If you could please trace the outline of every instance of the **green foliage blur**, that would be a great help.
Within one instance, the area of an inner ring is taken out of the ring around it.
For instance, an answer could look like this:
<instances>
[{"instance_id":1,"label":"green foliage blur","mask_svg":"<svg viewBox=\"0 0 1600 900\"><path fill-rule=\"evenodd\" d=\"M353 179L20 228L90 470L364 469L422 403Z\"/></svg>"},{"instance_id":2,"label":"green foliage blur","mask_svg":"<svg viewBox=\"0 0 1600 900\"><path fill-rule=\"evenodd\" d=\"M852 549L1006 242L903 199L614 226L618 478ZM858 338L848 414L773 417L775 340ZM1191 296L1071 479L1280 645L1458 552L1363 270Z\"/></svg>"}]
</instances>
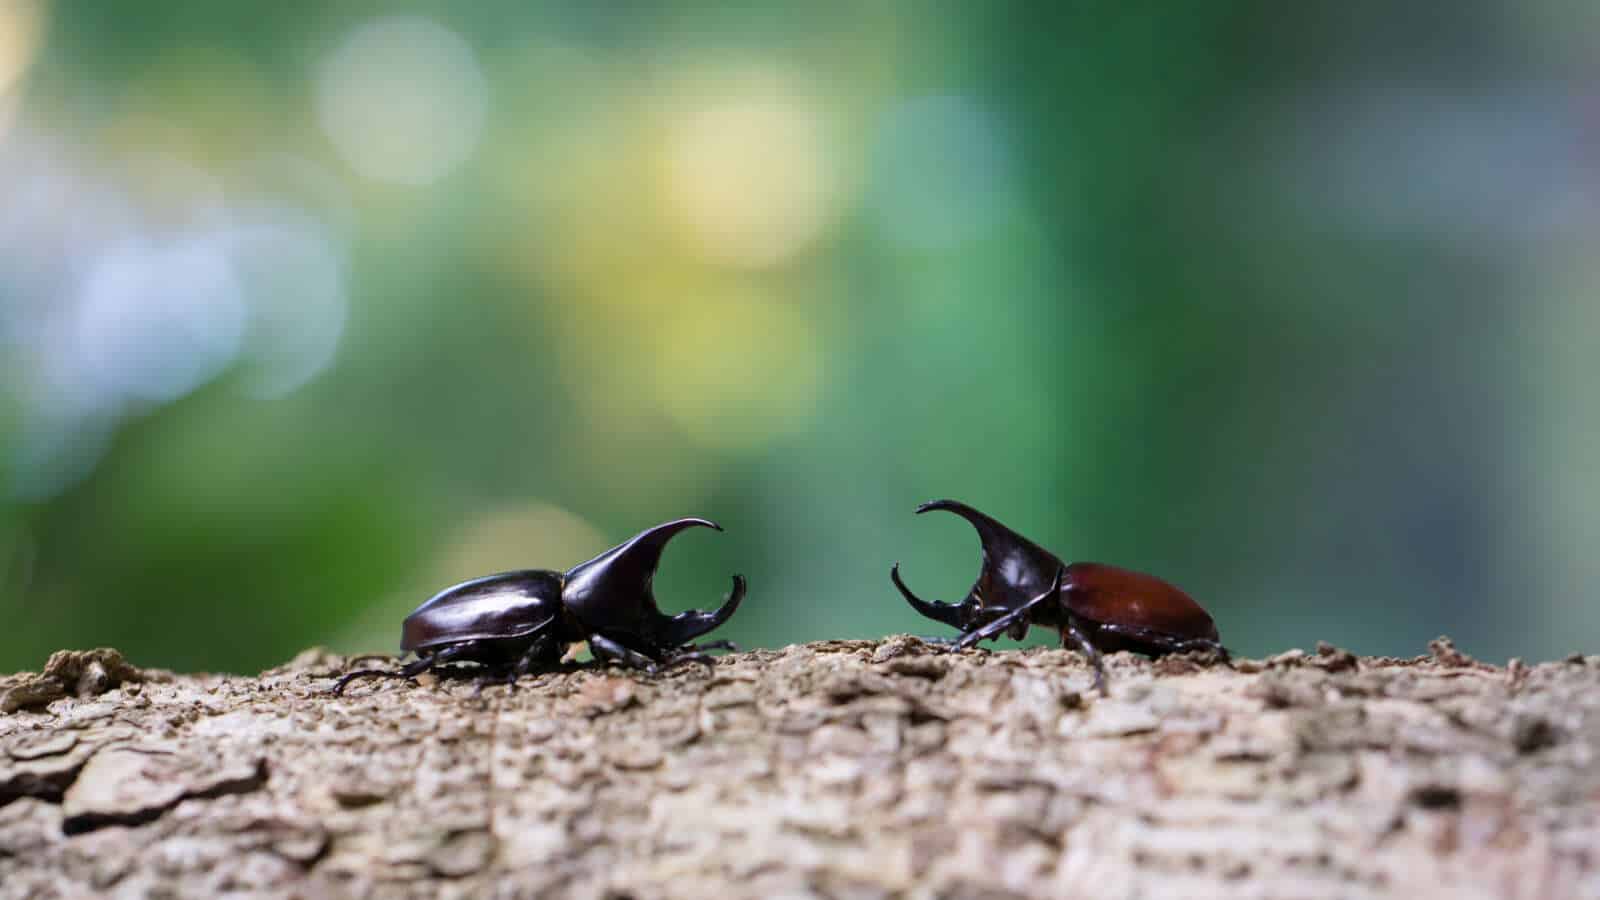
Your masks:
<instances>
[{"instance_id":1,"label":"green foliage blur","mask_svg":"<svg viewBox=\"0 0 1600 900\"><path fill-rule=\"evenodd\" d=\"M664 608L711 607L741 571L751 595L721 636L749 646L941 629L907 608L886 577L894 560L923 596L958 600L979 568L977 540L960 519L911 509L938 496L968 501L1064 556L1149 570L1183 586L1213 612L1228 646L1251 655L1327 640L1363 652L1409 656L1441 632L1488 660L1600 650L1600 492L1596 268L1600 199L1592 61L1600 16L1579 4L1158 2L1019 4L163 3L0 1L0 619L0 672L39 667L55 648L117 645L141 665L254 672L315 643L350 652L395 650L401 617L440 587L494 570L567 567L663 519L698 514L728 530L687 532L669 547L656 587Z\"/></svg>"}]
</instances>

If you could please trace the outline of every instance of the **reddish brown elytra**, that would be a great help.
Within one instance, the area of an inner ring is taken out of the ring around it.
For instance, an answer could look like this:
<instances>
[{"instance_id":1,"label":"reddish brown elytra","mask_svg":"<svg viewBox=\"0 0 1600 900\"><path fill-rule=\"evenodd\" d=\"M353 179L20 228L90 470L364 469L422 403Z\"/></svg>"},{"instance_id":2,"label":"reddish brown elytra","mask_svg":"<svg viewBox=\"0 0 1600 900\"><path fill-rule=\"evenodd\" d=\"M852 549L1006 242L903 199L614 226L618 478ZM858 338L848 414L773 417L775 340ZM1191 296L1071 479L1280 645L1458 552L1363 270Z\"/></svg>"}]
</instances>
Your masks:
<instances>
[{"instance_id":1,"label":"reddish brown elytra","mask_svg":"<svg viewBox=\"0 0 1600 900\"><path fill-rule=\"evenodd\" d=\"M968 520L979 533L983 550L983 567L967 597L958 603L928 602L916 597L899 577L897 563L891 570L891 579L909 603L923 615L960 629L953 648L962 649L1003 634L1021 640L1032 624L1059 629L1064 646L1070 638L1094 665L1096 688L1106 691L1101 651L1130 650L1154 656L1188 650L1210 650L1228 658L1211 616L1181 589L1153 576L1099 563L1077 562L1070 565L992 518L967 505L953 500L936 500L917 507L918 514L935 509L948 510Z\"/></svg>"}]
</instances>

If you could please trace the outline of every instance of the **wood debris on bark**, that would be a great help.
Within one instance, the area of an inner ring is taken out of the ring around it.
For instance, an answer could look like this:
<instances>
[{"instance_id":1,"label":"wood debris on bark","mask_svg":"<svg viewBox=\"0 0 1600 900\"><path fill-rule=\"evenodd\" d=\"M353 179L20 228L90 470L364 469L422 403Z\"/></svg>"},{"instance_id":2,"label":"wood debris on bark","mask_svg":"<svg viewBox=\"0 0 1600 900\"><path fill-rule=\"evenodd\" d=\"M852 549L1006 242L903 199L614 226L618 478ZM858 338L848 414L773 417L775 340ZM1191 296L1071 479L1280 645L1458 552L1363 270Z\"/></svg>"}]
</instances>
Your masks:
<instances>
[{"instance_id":1,"label":"wood debris on bark","mask_svg":"<svg viewBox=\"0 0 1600 900\"><path fill-rule=\"evenodd\" d=\"M43 671L0 678L0 896L547 897L1600 897L1600 656L1496 667L1473 660L1442 638L1416 659L1365 658L1325 645L1224 667L1205 657L1108 657L1111 696L1094 694L1081 656L1058 649L949 654L904 635L883 641L831 641L737 654L654 677L613 668L573 667L481 691L463 676L361 683L339 698L325 692L347 661L316 649L258 677L181 675L137 669L111 649L53 655Z\"/></svg>"}]
</instances>

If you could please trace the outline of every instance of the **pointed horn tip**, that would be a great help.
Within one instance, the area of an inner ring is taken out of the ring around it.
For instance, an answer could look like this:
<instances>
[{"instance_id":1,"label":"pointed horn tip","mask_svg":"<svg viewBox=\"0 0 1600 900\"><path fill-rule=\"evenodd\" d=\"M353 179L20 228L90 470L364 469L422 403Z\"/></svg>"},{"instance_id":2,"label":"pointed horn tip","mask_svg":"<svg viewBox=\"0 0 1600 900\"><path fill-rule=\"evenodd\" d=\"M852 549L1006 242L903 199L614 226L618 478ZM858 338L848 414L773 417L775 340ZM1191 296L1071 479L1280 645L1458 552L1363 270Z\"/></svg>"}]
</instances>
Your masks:
<instances>
[{"instance_id":1,"label":"pointed horn tip","mask_svg":"<svg viewBox=\"0 0 1600 900\"><path fill-rule=\"evenodd\" d=\"M947 509L960 504L956 501L948 499L937 499L922 503L916 507L915 514L921 514L932 510Z\"/></svg>"},{"instance_id":2,"label":"pointed horn tip","mask_svg":"<svg viewBox=\"0 0 1600 900\"><path fill-rule=\"evenodd\" d=\"M715 528L719 533L723 526L709 519L702 519L698 516L686 516L681 519L673 519L668 522L663 522L655 527L664 528L674 525L681 528L692 528L698 526L704 528Z\"/></svg>"},{"instance_id":3,"label":"pointed horn tip","mask_svg":"<svg viewBox=\"0 0 1600 900\"><path fill-rule=\"evenodd\" d=\"M899 564L897 561L891 568L891 581L902 594L907 596L908 600L913 599L913 595L910 589L903 580L899 572ZM920 602L919 598L913 602Z\"/></svg>"},{"instance_id":4,"label":"pointed horn tip","mask_svg":"<svg viewBox=\"0 0 1600 900\"><path fill-rule=\"evenodd\" d=\"M655 532L667 529L675 531L690 527L707 527L720 532L724 530L720 525L711 520L698 517L685 517L664 522L647 530L646 533Z\"/></svg>"}]
</instances>

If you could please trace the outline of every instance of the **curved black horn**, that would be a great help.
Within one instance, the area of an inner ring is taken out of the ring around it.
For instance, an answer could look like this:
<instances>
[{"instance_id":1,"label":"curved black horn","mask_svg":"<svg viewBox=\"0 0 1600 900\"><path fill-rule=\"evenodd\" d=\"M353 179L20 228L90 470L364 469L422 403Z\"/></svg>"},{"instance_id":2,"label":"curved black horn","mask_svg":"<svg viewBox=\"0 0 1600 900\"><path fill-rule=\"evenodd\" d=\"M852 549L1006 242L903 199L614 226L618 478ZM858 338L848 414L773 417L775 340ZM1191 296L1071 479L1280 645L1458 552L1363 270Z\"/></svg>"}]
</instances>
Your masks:
<instances>
[{"instance_id":1,"label":"curved black horn","mask_svg":"<svg viewBox=\"0 0 1600 900\"><path fill-rule=\"evenodd\" d=\"M904 583L899 575L897 562L891 567L891 580L912 607L923 616L936 620L960 629L965 627L963 616L964 604L921 600Z\"/></svg>"},{"instance_id":2,"label":"curved black horn","mask_svg":"<svg viewBox=\"0 0 1600 900\"><path fill-rule=\"evenodd\" d=\"M974 586L975 593L982 587L987 594L984 604L1002 608L1014 608L1031 600L1050 585L1053 577L1064 564L1059 558L991 517L959 501L940 499L921 504L915 511L919 514L934 510L946 510L961 516L975 527L982 545L983 567Z\"/></svg>"},{"instance_id":3,"label":"curved black horn","mask_svg":"<svg viewBox=\"0 0 1600 900\"><path fill-rule=\"evenodd\" d=\"M565 574L563 594L572 603L581 603L590 598L632 597L645 596L650 609L654 607L651 585L665 545L676 534L690 527L706 527L721 531L721 527L710 520L698 518L683 518L657 525L571 569Z\"/></svg>"},{"instance_id":4,"label":"curved black horn","mask_svg":"<svg viewBox=\"0 0 1600 900\"><path fill-rule=\"evenodd\" d=\"M742 575L734 574L733 578L733 588L727 600L714 611L689 610L670 617L660 614L658 638L664 646L681 646L723 624L738 608L746 592L746 581Z\"/></svg>"}]
</instances>

